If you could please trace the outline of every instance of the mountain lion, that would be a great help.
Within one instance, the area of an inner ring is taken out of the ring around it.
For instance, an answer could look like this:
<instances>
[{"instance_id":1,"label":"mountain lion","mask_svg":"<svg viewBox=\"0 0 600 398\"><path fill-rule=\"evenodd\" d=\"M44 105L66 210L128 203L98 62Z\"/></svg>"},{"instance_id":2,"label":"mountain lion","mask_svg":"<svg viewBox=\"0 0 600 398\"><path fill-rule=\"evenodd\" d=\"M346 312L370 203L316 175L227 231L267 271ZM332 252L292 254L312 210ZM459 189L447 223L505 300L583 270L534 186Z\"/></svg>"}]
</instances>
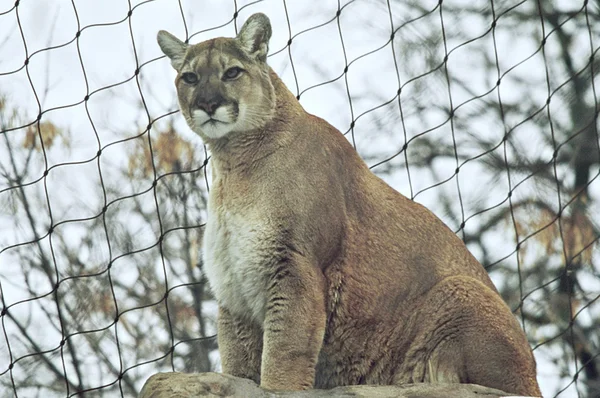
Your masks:
<instances>
[{"instance_id":1,"label":"mountain lion","mask_svg":"<svg viewBox=\"0 0 600 398\"><path fill-rule=\"evenodd\" d=\"M306 112L266 62L271 26L265 14L254 14L247 20L236 38L217 38L190 46L164 30L158 33L158 44L177 72L176 85L180 107L187 124L210 146L213 175L203 245L204 270L219 305L218 338L223 372L251 379L268 389L293 390L363 384L392 384L422 382L449 382L474 383L524 395L540 395L534 358L523 331L482 267L457 236L430 211L398 193L370 171L344 136L327 122Z\"/></svg>"}]
</instances>

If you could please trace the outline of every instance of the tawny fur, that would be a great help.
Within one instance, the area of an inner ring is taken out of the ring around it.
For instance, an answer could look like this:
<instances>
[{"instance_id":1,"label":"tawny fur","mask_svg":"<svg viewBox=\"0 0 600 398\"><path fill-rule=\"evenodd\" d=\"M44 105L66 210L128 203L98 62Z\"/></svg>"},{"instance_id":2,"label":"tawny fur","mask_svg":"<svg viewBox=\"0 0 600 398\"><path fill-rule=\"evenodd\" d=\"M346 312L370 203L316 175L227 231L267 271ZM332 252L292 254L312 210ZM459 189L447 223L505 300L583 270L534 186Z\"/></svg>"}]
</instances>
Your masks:
<instances>
[{"instance_id":1,"label":"tawny fur","mask_svg":"<svg viewBox=\"0 0 600 398\"><path fill-rule=\"evenodd\" d=\"M191 128L203 138L211 150L213 175L203 249L205 271L219 305L218 336L223 372L255 380L264 388L293 390L359 384L387 384L421 382L469 382L526 395L539 395L534 358L523 331L478 261L471 255L461 240L427 209L401 195L372 173L342 134L325 121L306 112L265 61L271 29L267 16L255 13L247 22L236 39L219 38L188 46L166 32L159 32L159 44L178 72L176 83L181 110ZM197 104L209 101L219 105L212 117ZM232 67L240 67L241 73L231 80L225 77ZM190 84L182 80L184 73L193 73L199 80Z\"/></svg>"}]
</instances>

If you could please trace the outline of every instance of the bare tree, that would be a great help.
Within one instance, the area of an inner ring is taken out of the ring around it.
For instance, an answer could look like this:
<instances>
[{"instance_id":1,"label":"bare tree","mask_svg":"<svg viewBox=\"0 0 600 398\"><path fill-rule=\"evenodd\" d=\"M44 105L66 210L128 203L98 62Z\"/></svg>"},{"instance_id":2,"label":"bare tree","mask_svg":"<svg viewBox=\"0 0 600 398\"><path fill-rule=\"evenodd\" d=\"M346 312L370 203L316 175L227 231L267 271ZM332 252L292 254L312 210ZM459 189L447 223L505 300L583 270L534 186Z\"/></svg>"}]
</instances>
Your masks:
<instances>
[{"instance_id":1,"label":"bare tree","mask_svg":"<svg viewBox=\"0 0 600 398\"><path fill-rule=\"evenodd\" d=\"M202 213L205 207L204 154L197 152L169 126L145 131L132 141L126 164L110 168L98 168L104 173L101 183L81 195L79 211L66 196L50 198L47 186L63 165L48 166L45 160L51 157L51 151L67 151L71 140L68 132L48 120L23 126L19 114L2 101L0 120L3 159L0 163L0 205L5 231L14 230L14 236L3 232L0 252L3 264L0 286L2 297L3 360L0 381L6 390L30 396L79 395L91 390L98 395L118 395L135 396L148 375L160 370L210 371L216 367L209 354L216 349L212 315L199 253ZM85 185L85 176L73 174L63 188L76 190ZM101 151L87 163L102 163ZM73 218L71 214L88 213L87 217Z\"/></svg>"},{"instance_id":2,"label":"bare tree","mask_svg":"<svg viewBox=\"0 0 600 398\"><path fill-rule=\"evenodd\" d=\"M426 6L420 1L372 1L385 18L364 14L369 32L380 31L383 42L374 52L392 51L398 81L385 81L387 87L397 85L396 95L385 99L378 87L364 84L364 92L348 100L375 104L372 110L353 116L348 136L377 174L406 181L411 198L425 202L455 230L484 264L526 331L537 355L554 364L553 371L563 384L555 393L574 384L580 396L599 396L600 336L598 250L598 169L600 162L598 127L598 50L600 22L598 2L530 1L445 1ZM33 396L113 395L135 396L147 376L161 370L205 371L215 369L214 305L203 276L199 250L205 211L207 154L177 134L169 117L150 118L140 93L140 120L116 141L98 143L95 156L74 162L68 155L73 139L70 130L53 122L51 112L40 109L39 119L27 119L4 100L0 101L0 298L0 384L9 394ZM361 2L349 1L322 24L335 24ZM349 58L344 70L326 83L346 78L356 64ZM300 42L305 29L289 38L288 49ZM135 77L137 83L147 67L136 60ZM360 127L368 119L368 128Z\"/></svg>"},{"instance_id":3,"label":"bare tree","mask_svg":"<svg viewBox=\"0 0 600 398\"><path fill-rule=\"evenodd\" d=\"M387 105L397 124L382 123L380 117L373 117L373 122L393 136L405 135L395 151L373 149L366 155L375 172L383 175L404 174L411 185L411 195L416 199L431 187L436 186L437 210L478 256L498 284L502 294L521 320L535 350L550 358L567 388L575 382L579 393L592 398L600 394L600 319L598 307L600 279L598 249L600 237L597 196L598 168L600 161L598 118L600 107L598 79L600 68L598 56L600 15L597 3L568 4L560 2L489 2L485 4L444 1L426 10L420 2L392 2L389 13L402 16L392 22L392 41L399 57L399 95ZM512 236L515 245L497 242L502 236ZM424 189L418 189L418 182L428 175ZM425 129L437 118L439 125ZM523 48L515 54L510 46ZM420 46L414 44L416 30Z\"/></svg>"}]
</instances>

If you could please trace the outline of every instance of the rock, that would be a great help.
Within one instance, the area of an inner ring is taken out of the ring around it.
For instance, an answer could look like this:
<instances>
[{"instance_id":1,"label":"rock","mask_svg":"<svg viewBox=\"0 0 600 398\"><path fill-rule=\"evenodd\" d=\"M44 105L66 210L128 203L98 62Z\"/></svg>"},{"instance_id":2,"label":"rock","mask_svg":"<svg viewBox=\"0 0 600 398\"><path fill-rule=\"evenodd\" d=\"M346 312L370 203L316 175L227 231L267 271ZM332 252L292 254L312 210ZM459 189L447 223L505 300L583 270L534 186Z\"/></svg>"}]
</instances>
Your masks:
<instances>
[{"instance_id":1,"label":"rock","mask_svg":"<svg viewBox=\"0 0 600 398\"><path fill-rule=\"evenodd\" d=\"M287 398L301 398L318 397L341 398L350 397L381 398L385 397L404 398L497 398L507 396L513 396L499 390L471 384L430 384L424 383L393 386L353 386L339 387L328 390L320 390L276 392L261 389L258 385L249 380L218 373L208 373L190 374L174 372L175 373L158 373L148 378L138 398L174 398L219 397L270 398L282 397Z\"/></svg>"}]
</instances>

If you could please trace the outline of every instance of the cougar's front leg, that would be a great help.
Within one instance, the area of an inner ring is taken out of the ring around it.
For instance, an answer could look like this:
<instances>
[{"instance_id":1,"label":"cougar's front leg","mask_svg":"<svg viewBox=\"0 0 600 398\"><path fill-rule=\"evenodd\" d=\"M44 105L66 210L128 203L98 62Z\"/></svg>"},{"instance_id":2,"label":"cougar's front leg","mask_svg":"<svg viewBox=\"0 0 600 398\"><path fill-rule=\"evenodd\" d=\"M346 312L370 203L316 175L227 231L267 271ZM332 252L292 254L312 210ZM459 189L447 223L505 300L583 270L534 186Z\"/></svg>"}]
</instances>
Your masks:
<instances>
[{"instance_id":1,"label":"cougar's front leg","mask_svg":"<svg viewBox=\"0 0 600 398\"><path fill-rule=\"evenodd\" d=\"M324 277L320 270L298 254L293 258L280 261L274 267L269 284L264 325L263 347L261 373L262 371L261 387L276 390L300 390L312 388L314 384L315 370L324 335L326 319L325 304Z\"/></svg>"},{"instance_id":2,"label":"cougar's front leg","mask_svg":"<svg viewBox=\"0 0 600 398\"><path fill-rule=\"evenodd\" d=\"M260 385L260 373L262 349L262 331L260 326L248 321L237 318L231 315L229 311L223 307L219 307L217 329L217 335L222 367L222 372L235 376L250 379Z\"/></svg>"}]
</instances>

